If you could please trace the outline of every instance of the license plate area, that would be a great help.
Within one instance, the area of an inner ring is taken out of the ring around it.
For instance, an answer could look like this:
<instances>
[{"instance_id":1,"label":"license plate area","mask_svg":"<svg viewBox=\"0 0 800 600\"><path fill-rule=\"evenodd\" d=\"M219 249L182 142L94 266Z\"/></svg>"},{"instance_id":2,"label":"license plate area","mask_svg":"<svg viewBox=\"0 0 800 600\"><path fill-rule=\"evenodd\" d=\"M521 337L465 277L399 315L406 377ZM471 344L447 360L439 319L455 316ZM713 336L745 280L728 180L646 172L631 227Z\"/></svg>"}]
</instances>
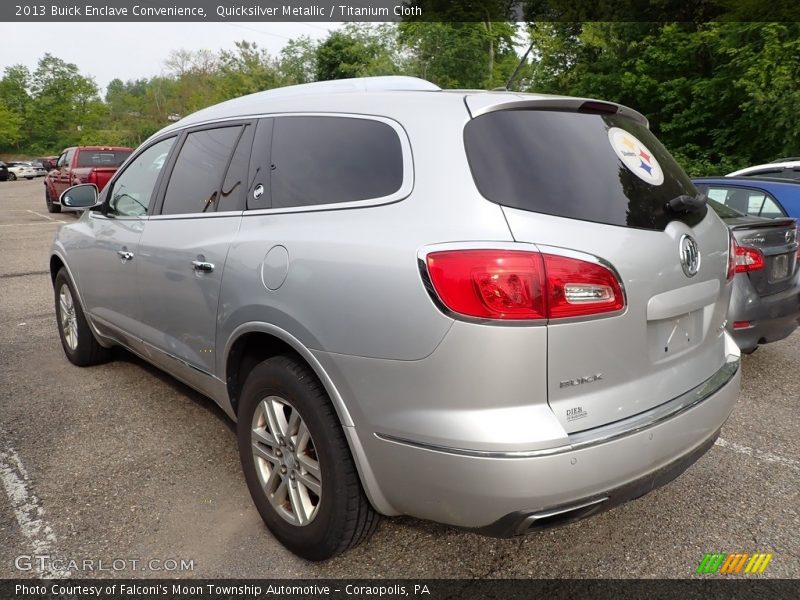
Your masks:
<instances>
[{"instance_id":1,"label":"license plate area","mask_svg":"<svg viewBox=\"0 0 800 600\"><path fill-rule=\"evenodd\" d=\"M789 254L783 254L772 257L769 272L769 281L770 283L782 280L789 276Z\"/></svg>"},{"instance_id":2,"label":"license plate area","mask_svg":"<svg viewBox=\"0 0 800 600\"><path fill-rule=\"evenodd\" d=\"M648 342L650 357L653 363L661 362L683 353L699 345L702 340L702 334L703 310L699 309L673 318L648 322Z\"/></svg>"}]
</instances>

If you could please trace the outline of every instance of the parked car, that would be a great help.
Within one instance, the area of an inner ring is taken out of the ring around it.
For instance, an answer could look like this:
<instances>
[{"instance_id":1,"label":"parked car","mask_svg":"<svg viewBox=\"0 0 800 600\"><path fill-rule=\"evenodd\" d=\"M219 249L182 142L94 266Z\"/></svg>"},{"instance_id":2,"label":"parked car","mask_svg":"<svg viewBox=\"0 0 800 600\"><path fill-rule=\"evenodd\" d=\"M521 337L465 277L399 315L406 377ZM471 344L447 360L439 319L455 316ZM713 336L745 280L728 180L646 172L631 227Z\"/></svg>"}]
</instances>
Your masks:
<instances>
[{"instance_id":1,"label":"parked car","mask_svg":"<svg viewBox=\"0 0 800 600\"><path fill-rule=\"evenodd\" d=\"M40 174L40 176L42 176L46 175L47 170L42 163L37 160L33 160L35 161L28 161L28 163L36 169Z\"/></svg>"},{"instance_id":2,"label":"parked car","mask_svg":"<svg viewBox=\"0 0 800 600\"><path fill-rule=\"evenodd\" d=\"M694 178L693 183L711 198L743 214L771 218L788 217L800 219L800 183L782 179L755 177L729 177L716 177Z\"/></svg>"},{"instance_id":3,"label":"parked car","mask_svg":"<svg viewBox=\"0 0 800 600\"><path fill-rule=\"evenodd\" d=\"M34 166L32 163L24 161L10 161L6 163L8 170L8 179L13 181L22 178L30 180L45 174L44 169Z\"/></svg>"},{"instance_id":4,"label":"parked car","mask_svg":"<svg viewBox=\"0 0 800 600\"><path fill-rule=\"evenodd\" d=\"M639 496L673 479L710 448L736 402L740 381L739 350L725 328L734 271L732 237L637 111L603 101L529 94L442 90L423 79L387 77L317 83L258 93L202 110L168 126L145 142L98 195L94 185L77 185L62 194L62 206L92 209L58 231L50 261L59 334L68 360L81 367L105 360L109 346L122 345L215 400L236 421L244 476L259 514L278 540L305 559L324 560L369 538L381 515L407 514L497 536L512 536L585 517Z\"/></svg>"},{"instance_id":5,"label":"parked car","mask_svg":"<svg viewBox=\"0 0 800 600\"><path fill-rule=\"evenodd\" d=\"M48 212L57 213L61 211L60 196L64 190L71 186L83 183L94 184L98 189L102 189L121 165L132 153L132 149L124 147L81 146L65 149L58 158L55 168L48 172L45 181L45 201Z\"/></svg>"},{"instance_id":6,"label":"parked car","mask_svg":"<svg viewBox=\"0 0 800 600\"><path fill-rule=\"evenodd\" d=\"M37 161L27 161L28 164L33 167L36 173L36 177L43 177L47 175L47 171L41 163Z\"/></svg>"},{"instance_id":7,"label":"parked car","mask_svg":"<svg viewBox=\"0 0 800 600\"><path fill-rule=\"evenodd\" d=\"M58 160L58 156L49 156L45 157L40 157L35 160L40 163L47 171L49 171L55 168Z\"/></svg>"},{"instance_id":8,"label":"parked car","mask_svg":"<svg viewBox=\"0 0 800 600\"><path fill-rule=\"evenodd\" d=\"M793 218L768 218L746 215L711 199L710 204L731 230L736 240L735 253L736 260L734 284L729 311L728 327L733 337L744 353L752 353L762 344L781 340L793 333L800 323L800 278L797 223Z\"/></svg>"},{"instance_id":9,"label":"parked car","mask_svg":"<svg viewBox=\"0 0 800 600\"><path fill-rule=\"evenodd\" d=\"M768 163L752 166L729 173L726 177L764 177L795 180L800 180L800 158L796 157L788 157Z\"/></svg>"},{"instance_id":10,"label":"parked car","mask_svg":"<svg viewBox=\"0 0 800 600\"><path fill-rule=\"evenodd\" d=\"M0 161L0 181L5 181L9 179L9 173L7 165L4 162Z\"/></svg>"}]
</instances>

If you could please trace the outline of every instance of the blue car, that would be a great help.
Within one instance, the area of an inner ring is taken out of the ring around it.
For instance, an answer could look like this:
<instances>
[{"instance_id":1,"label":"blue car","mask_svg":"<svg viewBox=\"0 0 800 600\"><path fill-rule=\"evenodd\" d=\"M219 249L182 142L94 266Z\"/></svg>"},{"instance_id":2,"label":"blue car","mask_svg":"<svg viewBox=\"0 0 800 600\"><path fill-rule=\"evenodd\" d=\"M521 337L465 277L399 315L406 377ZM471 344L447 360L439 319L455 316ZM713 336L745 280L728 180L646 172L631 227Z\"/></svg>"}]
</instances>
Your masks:
<instances>
[{"instance_id":1,"label":"blue car","mask_svg":"<svg viewBox=\"0 0 800 600\"><path fill-rule=\"evenodd\" d=\"M796 218L800 216L800 182L790 183L784 180L745 177L693 178L695 186L709 197L709 204L728 226L735 240L735 275L728 316L728 329L743 353L753 353L759 345L784 339L796 330L800 324L800 259Z\"/></svg>"},{"instance_id":2,"label":"blue car","mask_svg":"<svg viewBox=\"0 0 800 600\"><path fill-rule=\"evenodd\" d=\"M692 180L696 187L710 198L743 214L771 218L788 217L800 219L800 181L792 181L784 179L735 176L733 177L697 178Z\"/></svg>"}]
</instances>

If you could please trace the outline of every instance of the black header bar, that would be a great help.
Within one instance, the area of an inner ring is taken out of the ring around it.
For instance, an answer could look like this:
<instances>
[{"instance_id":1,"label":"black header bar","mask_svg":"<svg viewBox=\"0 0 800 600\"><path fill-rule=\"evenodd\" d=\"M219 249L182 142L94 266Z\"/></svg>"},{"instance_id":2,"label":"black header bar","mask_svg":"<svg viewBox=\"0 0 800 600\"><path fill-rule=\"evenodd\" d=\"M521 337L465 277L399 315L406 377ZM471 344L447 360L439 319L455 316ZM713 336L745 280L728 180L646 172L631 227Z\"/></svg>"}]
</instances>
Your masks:
<instances>
[{"instance_id":1,"label":"black header bar","mask_svg":"<svg viewBox=\"0 0 800 600\"><path fill-rule=\"evenodd\" d=\"M617 0L610 1L582 0L57 0L3 0L0 4L0 22L312 22L385 22L407 20L446 22L523 21L577 22L588 21L708 22L713 21L797 21L798 11L795 0L773 0L769 3L744 0Z\"/></svg>"}]
</instances>

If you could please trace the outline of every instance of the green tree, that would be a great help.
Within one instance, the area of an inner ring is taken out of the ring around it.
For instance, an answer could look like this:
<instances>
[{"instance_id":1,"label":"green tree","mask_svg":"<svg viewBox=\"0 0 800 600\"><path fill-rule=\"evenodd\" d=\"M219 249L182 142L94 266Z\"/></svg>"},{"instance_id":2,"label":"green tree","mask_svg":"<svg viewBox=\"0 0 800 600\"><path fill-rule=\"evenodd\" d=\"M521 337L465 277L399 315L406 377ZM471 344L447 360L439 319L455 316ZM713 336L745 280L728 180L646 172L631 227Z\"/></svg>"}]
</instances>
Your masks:
<instances>
[{"instance_id":1,"label":"green tree","mask_svg":"<svg viewBox=\"0 0 800 600\"><path fill-rule=\"evenodd\" d=\"M227 98L235 97L277 87L279 76L276 61L270 57L267 51L259 48L256 44L245 41L235 42L236 52L224 51L220 53L220 63L218 88L222 97Z\"/></svg>"},{"instance_id":2,"label":"green tree","mask_svg":"<svg viewBox=\"0 0 800 600\"><path fill-rule=\"evenodd\" d=\"M22 119L19 114L9 108L0 100L0 149L9 149L15 146L21 138L21 131Z\"/></svg>"},{"instance_id":3,"label":"green tree","mask_svg":"<svg viewBox=\"0 0 800 600\"><path fill-rule=\"evenodd\" d=\"M57 152L62 147L76 142L80 139L82 131L96 129L105 112L105 107L99 99L97 86L91 78L81 75L77 66L46 53L31 76L30 85L32 98L25 116L30 123L30 137L29 142L31 149L40 152Z\"/></svg>"},{"instance_id":4,"label":"green tree","mask_svg":"<svg viewBox=\"0 0 800 600\"><path fill-rule=\"evenodd\" d=\"M320 81L367 76L396 74L400 71L394 38L396 30L394 25L390 24L375 26L364 24L349 23L339 30L332 32L325 41L318 46L316 53L316 79Z\"/></svg>"},{"instance_id":5,"label":"green tree","mask_svg":"<svg viewBox=\"0 0 800 600\"><path fill-rule=\"evenodd\" d=\"M796 23L730 23L620 23L538 24L531 28L536 60L528 87L532 91L594 97L619 102L640 111L650 119L652 128L691 175L719 174L748 165L799 152L798 130L795 126L800 76L800 25Z\"/></svg>"},{"instance_id":6,"label":"green tree","mask_svg":"<svg viewBox=\"0 0 800 600\"><path fill-rule=\"evenodd\" d=\"M409 72L447 88L492 88L504 85L519 60L514 48L516 25L505 22L466 22L462 23L409 21L400 24L400 43L409 53Z\"/></svg>"},{"instance_id":7,"label":"green tree","mask_svg":"<svg viewBox=\"0 0 800 600\"><path fill-rule=\"evenodd\" d=\"M6 68L0 83L0 100L5 104L8 109L13 111L19 115L24 115L31 98L29 91L31 75L28 69L21 65L15 65Z\"/></svg>"},{"instance_id":8,"label":"green tree","mask_svg":"<svg viewBox=\"0 0 800 600\"><path fill-rule=\"evenodd\" d=\"M18 65L5 68L3 76L0 80L0 121L0 150L9 150L17 148L19 144L25 144L30 135L30 122L25 118L30 109L31 97L29 92L30 82L30 72L26 67Z\"/></svg>"},{"instance_id":9,"label":"green tree","mask_svg":"<svg viewBox=\"0 0 800 600\"><path fill-rule=\"evenodd\" d=\"M215 53L205 49L193 51L183 50L172 51L164 64L173 77L167 78L153 78L164 100L159 105L159 114L162 119L168 119L172 115L184 116L225 99L225 95L220 89L220 57Z\"/></svg>"},{"instance_id":10,"label":"green tree","mask_svg":"<svg viewBox=\"0 0 800 600\"><path fill-rule=\"evenodd\" d=\"M308 83L315 80L316 72L316 63L318 44L307 36L290 39L281 51L278 64L278 68L282 85L292 85Z\"/></svg>"}]
</instances>

